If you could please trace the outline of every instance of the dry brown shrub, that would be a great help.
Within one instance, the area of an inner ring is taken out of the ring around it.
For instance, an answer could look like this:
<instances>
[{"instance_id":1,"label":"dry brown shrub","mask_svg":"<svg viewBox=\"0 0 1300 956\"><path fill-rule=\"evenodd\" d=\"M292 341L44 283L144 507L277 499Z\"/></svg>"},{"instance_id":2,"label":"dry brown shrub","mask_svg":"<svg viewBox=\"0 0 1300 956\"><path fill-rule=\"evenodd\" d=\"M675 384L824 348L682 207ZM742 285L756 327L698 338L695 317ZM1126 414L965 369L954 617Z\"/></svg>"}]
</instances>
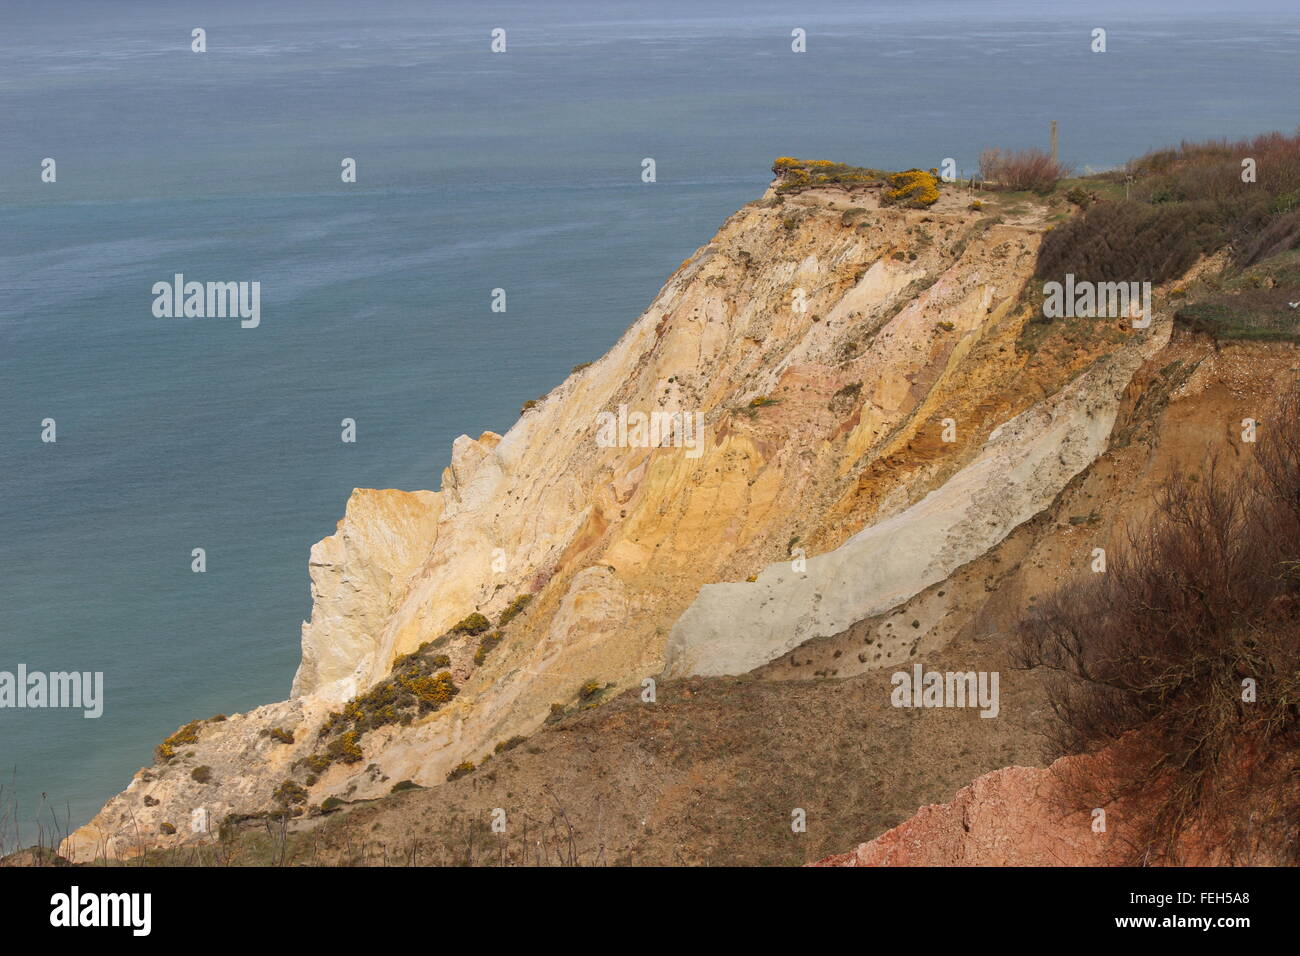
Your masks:
<instances>
[{"instance_id":1,"label":"dry brown shrub","mask_svg":"<svg viewBox=\"0 0 1300 956\"><path fill-rule=\"evenodd\" d=\"M1174 478L1161 491L1152 520L1129 533L1124 546L1111 553L1105 574L1087 573L1048 597L1022 625L1021 665L1051 669L1050 700L1058 719L1053 742L1056 755L1108 751L1104 779L1073 781L1080 801L1095 801L1103 793L1141 811L1131 824L1132 862L1179 861L1187 836L1214 845L1219 862L1300 861L1300 401L1292 394L1261 427L1257 454L1241 475L1232 475L1212 457L1199 475ZM1243 681L1254 680L1258 699L1243 701Z\"/></svg>"},{"instance_id":2,"label":"dry brown shrub","mask_svg":"<svg viewBox=\"0 0 1300 956\"><path fill-rule=\"evenodd\" d=\"M996 148L989 148L981 153L979 167L981 179L1009 190L1030 190L1043 194L1050 193L1059 181L1069 175L1071 169L1066 165L1058 162L1041 149L1031 148L1019 151L1006 151Z\"/></svg>"}]
</instances>

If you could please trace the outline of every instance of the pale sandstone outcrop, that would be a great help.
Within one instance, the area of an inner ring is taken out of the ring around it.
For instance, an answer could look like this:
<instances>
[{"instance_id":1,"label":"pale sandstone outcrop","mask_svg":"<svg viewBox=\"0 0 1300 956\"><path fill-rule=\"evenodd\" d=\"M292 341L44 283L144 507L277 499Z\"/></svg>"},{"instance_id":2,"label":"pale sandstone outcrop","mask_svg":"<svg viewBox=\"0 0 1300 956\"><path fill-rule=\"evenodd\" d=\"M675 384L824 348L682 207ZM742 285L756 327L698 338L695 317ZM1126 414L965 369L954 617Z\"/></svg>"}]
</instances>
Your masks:
<instances>
[{"instance_id":1,"label":"pale sandstone outcrop","mask_svg":"<svg viewBox=\"0 0 1300 956\"><path fill-rule=\"evenodd\" d=\"M412 574L435 544L443 497L435 492L357 489L353 492L336 533L312 546L309 562L313 598L312 621L302 626L302 658L290 692L296 697L312 692L333 700L347 700L358 692L357 663L374 655L376 639Z\"/></svg>"}]
</instances>

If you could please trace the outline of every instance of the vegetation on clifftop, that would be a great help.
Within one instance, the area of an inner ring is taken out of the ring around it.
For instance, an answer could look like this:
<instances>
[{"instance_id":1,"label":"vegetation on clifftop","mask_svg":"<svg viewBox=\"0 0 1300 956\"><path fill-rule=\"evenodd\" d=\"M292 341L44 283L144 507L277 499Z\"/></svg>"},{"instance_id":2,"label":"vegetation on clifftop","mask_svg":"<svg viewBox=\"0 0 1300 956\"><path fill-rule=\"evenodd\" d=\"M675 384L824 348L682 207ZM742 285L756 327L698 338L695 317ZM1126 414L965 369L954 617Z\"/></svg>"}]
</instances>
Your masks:
<instances>
[{"instance_id":1,"label":"vegetation on clifftop","mask_svg":"<svg viewBox=\"0 0 1300 956\"><path fill-rule=\"evenodd\" d=\"M925 171L914 169L893 173L876 169L852 166L827 160L804 160L791 157L778 157L772 169L778 180L776 191L782 195L794 194L810 188L833 186L845 187L864 186L885 187L881 202L899 204L914 208L926 208L939 199L939 181L936 170Z\"/></svg>"},{"instance_id":2,"label":"vegetation on clifftop","mask_svg":"<svg viewBox=\"0 0 1300 956\"><path fill-rule=\"evenodd\" d=\"M1069 174L1069 168L1040 149L1034 148L1018 151L1005 151L996 147L981 152L979 165L980 175L984 188L994 188L1015 191L1029 191L1042 195L1052 193L1059 181Z\"/></svg>"},{"instance_id":3,"label":"vegetation on clifftop","mask_svg":"<svg viewBox=\"0 0 1300 956\"><path fill-rule=\"evenodd\" d=\"M779 182L776 188L778 193L796 193L805 189L823 186L881 185L888 174L880 170L852 166L827 160L803 160L792 157L780 157L775 160L772 170Z\"/></svg>"},{"instance_id":4,"label":"vegetation on clifftop","mask_svg":"<svg viewBox=\"0 0 1300 956\"><path fill-rule=\"evenodd\" d=\"M913 208L927 208L939 199L938 179L934 172L927 172L916 169L912 169L889 175L888 182L890 189L884 194L884 201L903 205Z\"/></svg>"},{"instance_id":5,"label":"vegetation on clifftop","mask_svg":"<svg viewBox=\"0 0 1300 956\"><path fill-rule=\"evenodd\" d=\"M1069 273L1078 281L1164 283L1181 277L1203 257L1223 252L1228 270L1174 292L1180 324L1224 338L1289 339L1300 337L1300 310L1290 305L1300 300L1300 275L1293 252L1300 247L1300 135L1273 133L1233 143L1216 140L1152 152L1116 171L1082 179L1070 192L1081 211L1045 236L1034 275L1043 281L1060 281Z\"/></svg>"}]
</instances>

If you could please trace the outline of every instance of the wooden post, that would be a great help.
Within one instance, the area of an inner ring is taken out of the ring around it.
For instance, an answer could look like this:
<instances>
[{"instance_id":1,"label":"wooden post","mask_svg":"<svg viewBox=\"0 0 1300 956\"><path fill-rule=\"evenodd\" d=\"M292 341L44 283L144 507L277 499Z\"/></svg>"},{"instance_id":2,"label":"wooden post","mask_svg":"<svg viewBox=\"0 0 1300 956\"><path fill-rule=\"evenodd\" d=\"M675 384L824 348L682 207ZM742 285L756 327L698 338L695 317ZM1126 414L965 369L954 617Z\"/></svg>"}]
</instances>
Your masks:
<instances>
[{"instance_id":1,"label":"wooden post","mask_svg":"<svg viewBox=\"0 0 1300 956\"><path fill-rule=\"evenodd\" d=\"M1058 132L1057 121L1053 120L1051 123L1051 158L1054 165L1058 160Z\"/></svg>"}]
</instances>

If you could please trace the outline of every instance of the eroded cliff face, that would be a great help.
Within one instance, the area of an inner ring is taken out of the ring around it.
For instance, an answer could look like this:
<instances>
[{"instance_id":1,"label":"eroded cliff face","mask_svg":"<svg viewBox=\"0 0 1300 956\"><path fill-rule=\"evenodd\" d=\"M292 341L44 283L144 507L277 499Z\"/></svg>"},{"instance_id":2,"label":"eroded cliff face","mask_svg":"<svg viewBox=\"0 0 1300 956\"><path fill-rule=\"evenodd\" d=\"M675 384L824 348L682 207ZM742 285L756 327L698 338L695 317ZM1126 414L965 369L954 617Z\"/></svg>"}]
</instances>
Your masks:
<instances>
[{"instance_id":1,"label":"eroded cliff face","mask_svg":"<svg viewBox=\"0 0 1300 956\"><path fill-rule=\"evenodd\" d=\"M667 673L679 676L745 673L812 639L838 634L856 622L892 609L997 545L1015 528L1047 507L1072 478L1093 462L1107 445L1123 391L1146 353L1155 352L1168 337L1168 328L1150 337L1147 349L1126 349L1106 358L1062 391L994 430L973 462L915 504L856 533L839 548L807 560L806 567L788 561L767 567L753 583L706 584L675 626L669 643Z\"/></svg>"},{"instance_id":2,"label":"eroded cliff face","mask_svg":"<svg viewBox=\"0 0 1300 956\"><path fill-rule=\"evenodd\" d=\"M287 779L304 788L308 807L334 796L358 798L386 795L395 780L435 786L461 761L479 761L497 742L536 731L555 705L573 706L584 684L620 689L663 674L741 674L799 645L897 605L988 550L1040 510L1105 448L1120 395L1139 363L1169 336L1166 319L1140 332L1119 321L1109 339L1080 342L1054 363L1036 365L1015 345L1026 320L1016 304L1045 226L1041 208L1007 222L968 208L969 196L953 190L927 211L881 207L876 189L768 195L738 212L671 277L649 308L603 358L570 376L505 434L458 438L439 492L355 491L337 531L311 549L313 610L291 699L219 723L202 723L173 759L144 770L64 847L78 860L194 838L188 821L265 812ZM318 731L331 712L386 677L399 657L443 637L458 696L412 723L377 726L360 737L361 758L308 773L301 761L319 751ZM701 415L705 431L696 447L604 447L597 415L629 412ZM520 594L533 597L491 653L474 660L476 637L451 631L471 611L495 621ZM211 767L212 782L198 785L189 774L197 764Z\"/></svg>"},{"instance_id":3,"label":"eroded cliff face","mask_svg":"<svg viewBox=\"0 0 1300 956\"><path fill-rule=\"evenodd\" d=\"M1227 467L1245 467L1251 457L1241 441L1240 424L1292 387L1299 369L1295 347L1284 344L1216 344L1204 337L1179 334L1138 369L1124 392L1106 451L1066 485L1050 505L985 553L901 604L828 637L815 638L744 675L658 680L656 702L646 702L637 688L553 722L460 779L298 818L289 858L315 864L526 865L557 860L555 847L539 849L539 836L561 834L565 852L584 864L685 865L790 865L819 860L880 836L915 816L936 824L888 850L877 862L1125 862L1137 842L1133 824L1154 818L1115 791L1096 760L1065 759L1047 773L1046 742L1055 723L1046 688L1053 672L1017 662L1018 636L1028 608L1078 576L1092 574L1096 548L1121 549L1131 530L1147 518L1163 482L1172 475L1199 472L1213 455ZM985 719L973 709L893 707L893 674L920 664L928 671L1001 672L999 718ZM265 828L251 823L245 837L226 845L244 862L266 861ZM1245 859L1262 862L1289 839L1260 826L1264 815L1250 815L1250 831L1263 846ZM501 841L469 838L503 808L512 822ZM944 808L959 791L986 775L969 814ZM1226 843L1192 834L1179 850L1185 859L1212 859L1194 853ZM808 831L792 833L789 813L797 806L808 813ZM1092 808L1107 809L1107 831L1093 831ZM1262 811L1268 812L1269 790L1254 787ZM1227 805L1243 806L1236 792Z\"/></svg>"}]
</instances>

